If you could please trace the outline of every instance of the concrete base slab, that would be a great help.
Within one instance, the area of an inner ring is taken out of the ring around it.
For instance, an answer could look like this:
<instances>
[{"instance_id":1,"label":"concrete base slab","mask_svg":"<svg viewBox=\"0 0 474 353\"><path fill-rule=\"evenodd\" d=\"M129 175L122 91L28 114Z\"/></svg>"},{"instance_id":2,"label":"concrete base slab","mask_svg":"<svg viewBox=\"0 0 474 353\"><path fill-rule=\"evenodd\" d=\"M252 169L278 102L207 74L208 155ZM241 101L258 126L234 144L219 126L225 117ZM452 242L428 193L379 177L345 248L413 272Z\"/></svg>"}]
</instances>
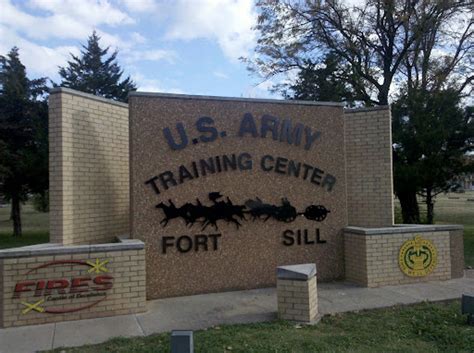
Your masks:
<instances>
[{"instance_id":1,"label":"concrete base slab","mask_svg":"<svg viewBox=\"0 0 474 353\"><path fill-rule=\"evenodd\" d=\"M143 332L140 327L134 315L119 316L104 318L82 320L57 323L54 337L53 348L80 346L86 344L100 343L112 337L122 336L123 337L142 336Z\"/></svg>"},{"instance_id":2,"label":"concrete base slab","mask_svg":"<svg viewBox=\"0 0 474 353\"><path fill-rule=\"evenodd\" d=\"M65 346L76 346L99 343L118 336L140 336L180 329L195 330L211 327L216 325L270 321L277 318L277 297L275 288L209 294L149 301L147 312L141 314L40 325L15 328L0 329L0 353L31 352ZM318 295L319 311L321 315L386 307L401 304L411 304L420 302L459 299L463 293L474 293L474 278L465 277L446 281L374 288L363 288L346 282L318 283Z\"/></svg>"},{"instance_id":3,"label":"concrete base slab","mask_svg":"<svg viewBox=\"0 0 474 353\"><path fill-rule=\"evenodd\" d=\"M41 350L51 349L55 330L55 323L31 326L27 326L15 328L0 329L0 353L28 353Z\"/></svg>"},{"instance_id":4,"label":"concrete base slab","mask_svg":"<svg viewBox=\"0 0 474 353\"><path fill-rule=\"evenodd\" d=\"M418 301L438 301L456 298L460 298L460 290L448 287L443 285L443 282L429 282L416 285L407 285L393 286L385 287L386 290L397 294L400 296L406 297L405 296L414 298Z\"/></svg>"},{"instance_id":5,"label":"concrete base slab","mask_svg":"<svg viewBox=\"0 0 474 353\"><path fill-rule=\"evenodd\" d=\"M243 291L208 294L156 300L149 303L149 312L136 315L138 320L146 335L153 333L165 332L177 329L195 330L210 327L215 325L269 321L276 318L276 292L274 288Z\"/></svg>"}]
</instances>

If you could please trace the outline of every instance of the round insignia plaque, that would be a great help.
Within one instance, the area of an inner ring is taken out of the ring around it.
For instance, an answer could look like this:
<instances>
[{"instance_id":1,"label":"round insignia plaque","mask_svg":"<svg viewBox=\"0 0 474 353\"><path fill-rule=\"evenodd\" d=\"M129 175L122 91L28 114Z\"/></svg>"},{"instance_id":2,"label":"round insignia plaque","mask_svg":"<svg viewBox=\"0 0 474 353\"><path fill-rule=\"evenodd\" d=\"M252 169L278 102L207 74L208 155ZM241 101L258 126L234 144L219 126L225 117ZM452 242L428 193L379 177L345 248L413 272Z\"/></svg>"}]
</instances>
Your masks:
<instances>
[{"instance_id":1,"label":"round insignia plaque","mask_svg":"<svg viewBox=\"0 0 474 353\"><path fill-rule=\"evenodd\" d=\"M437 251L432 242L419 236L414 236L414 239L406 241L400 248L399 257L399 265L402 272L411 277L419 277L428 275L433 271L437 264Z\"/></svg>"}]
</instances>

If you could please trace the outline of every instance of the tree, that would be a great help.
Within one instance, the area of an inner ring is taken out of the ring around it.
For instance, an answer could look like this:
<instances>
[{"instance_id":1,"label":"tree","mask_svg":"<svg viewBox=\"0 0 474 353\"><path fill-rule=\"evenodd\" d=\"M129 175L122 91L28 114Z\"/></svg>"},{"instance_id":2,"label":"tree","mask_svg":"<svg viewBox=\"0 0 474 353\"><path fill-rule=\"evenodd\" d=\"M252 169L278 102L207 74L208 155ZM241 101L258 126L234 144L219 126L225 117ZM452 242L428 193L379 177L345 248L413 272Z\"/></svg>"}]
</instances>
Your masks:
<instances>
[{"instance_id":1,"label":"tree","mask_svg":"<svg viewBox=\"0 0 474 353\"><path fill-rule=\"evenodd\" d=\"M47 106L45 96L47 90L45 78L31 80L27 78L26 71L19 57L19 49L15 47L5 56L0 56L0 192L11 201L11 215L13 222L13 235L18 237L22 235L21 216L21 203L26 200L29 192L41 192L48 187L47 122Z\"/></svg>"},{"instance_id":2,"label":"tree","mask_svg":"<svg viewBox=\"0 0 474 353\"><path fill-rule=\"evenodd\" d=\"M470 16L472 5L468 2L412 0L398 0L394 1L368 0L362 6L351 6L343 1L331 0L303 1L261 0L256 3L259 10L258 24L255 28L259 36L255 52L257 57L243 60L249 65L249 69L267 79L279 74L304 69L304 64L308 59L314 62L329 52L337 55L340 65L351 68L342 78L350 85L355 93L362 97L365 105L386 105L389 101L390 88L399 71L400 66L414 46L431 27L438 23L446 34L445 38L458 38L457 42L440 43L437 37L436 44L456 53L450 65L459 66L468 60L469 47L465 45L473 38L472 21L457 29L449 25L460 16ZM466 77L466 82L472 82L473 77Z\"/></svg>"},{"instance_id":3,"label":"tree","mask_svg":"<svg viewBox=\"0 0 474 353\"><path fill-rule=\"evenodd\" d=\"M462 97L472 92L473 72L474 35L471 2L408 0L385 1L379 0L367 0L364 5L352 6L336 0L298 1L262 0L257 3L260 13L256 29L259 35L255 58L243 60L249 64L249 69L266 79L295 70L303 72L307 61L317 62L328 53L335 54L342 70L338 71L337 79L348 84L362 105L385 105L389 103L394 83L403 89L405 94L410 96L409 101L419 100L419 95L424 92L435 93L439 99L441 92L449 88ZM395 174L395 192L400 200L405 223L420 221L416 195L421 187L416 173L407 172L415 166L408 163L397 165L401 157L394 154ZM414 134L410 143L416 144L418 135Z\"/></svg>"},{"instance_id":4,"label":"tree","mask_svg":"<svg viewBox=\"0 0 474 353\"><path fill-rule=\"evenodd\" d=\"M471 108L461 109L462 99L471 94L474 75L472 66L474 49L473 32L474 21L470 18L463 22L463 16L456 16L457 22L453 22L452 12L446 12L431 21L429 27L415 39L412 47L400 65L401 91L393 105L394 177L395 192L402 205L402 215L405 223L419 222L420 218L416 195L422 195L427 207L427 223L434 223L434 198L437 194L448 190L453 177L471 167L463 162L465 154L472 149L473 127Z\"/></svg>"},{"instance_id":5,"label":"tree","mask_svg":"<svg viewBox=\"0 0 474 353\"><path fill-rule=\"evenodd\" d=\"M345 68L340 67L337 55L330 53L323 58L320 63L307 61L299 73L296 81L288 87L283 85L284 96L289 99L323 101L339 101L343 102L348 106L352 106L356 100L360 99L351 89L347 83L339 78L346 74L341 71Z\"/></svg>"},{"instance_id":6,"label":"tree","mask_svg":"<svg viewBox=\"0 0 474 353\"><path fill-rule=\"evenodd\" d=\"M406 194L404 188L412 188L424 198L427 208L427 223L433 224L434 218L434 199L437 194L448 190L454 177L471 169L473 164L465 164L466 153L474 150L474 116L472 107L461 108L461 95L453 89L432 92L422 91L412 92L399 99L393 106L393 116L395 172L395 184L400 185L397 191L402 195ZM407 220L419 222L419 219L410 219L414 213L402 216Z\"/></svg>"},{"instance_id":7,"label":"tree","mask_svg":"<svg viewBox=\"0 0 474 353\"><path fill-rule=\"evenodd\" d=\"M128 93L137 89L135 83L128 77L122 80L123 71L118 64L116 60L119 51L114 51L111 55L107 57L110 47L105 48L101 48L99 44L100 38L95 31L88 38L87 46L83 46L80 57L71 54L72 60L68 62L68 67L60 67L59 74L62 78L60 86L67 87L118 101L127 102Z\"/></svg>"}]
</instances>

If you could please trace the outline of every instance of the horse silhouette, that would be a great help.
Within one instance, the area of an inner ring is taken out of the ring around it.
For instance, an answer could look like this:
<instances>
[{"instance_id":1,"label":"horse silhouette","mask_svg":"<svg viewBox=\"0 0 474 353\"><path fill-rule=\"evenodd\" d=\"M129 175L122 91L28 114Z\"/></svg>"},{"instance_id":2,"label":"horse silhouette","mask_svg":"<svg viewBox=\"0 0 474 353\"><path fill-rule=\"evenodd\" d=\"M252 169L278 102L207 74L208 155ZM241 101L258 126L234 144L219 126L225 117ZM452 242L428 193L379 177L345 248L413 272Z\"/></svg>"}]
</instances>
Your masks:
<instances>
[{"instance_id":1,"label":"horse silhouette","mask_svg":"<svg viewBox=\"0 0 474 353\"><path fill-rule=\"evenodd\" d=\"M170 205L167 205L162 202L161 202L155 206L156 208L161 209L162 209L165 215L165 218L160 221L160 224L164 227L166 226L171 219L182 217L182 215L179 209L177 208L176 207L172 201L173 200L168 200L169 204Z\"/></svg>"},{"instance_id":2,"label":"horse silhouette","mask_svg":"<svg viewBox=\"0 0 474 353\"><path fill-rule=\"evenodd\" d=\"M209 194L209 198L214 204L207 208L208 213L207 214L206 220L203 225L202 230L206 229L210 225L214 226L215 229L217 229L217 220L224 220L228 222L236 225L237 229L241 226L241 223L233 216L237 216L241 219L245 219L243 211L245 208L245 206L239 205L234 205L227 196L227 201L218 201L222 196L219 192L214 192Z\"/></svg>"}]
</instances>

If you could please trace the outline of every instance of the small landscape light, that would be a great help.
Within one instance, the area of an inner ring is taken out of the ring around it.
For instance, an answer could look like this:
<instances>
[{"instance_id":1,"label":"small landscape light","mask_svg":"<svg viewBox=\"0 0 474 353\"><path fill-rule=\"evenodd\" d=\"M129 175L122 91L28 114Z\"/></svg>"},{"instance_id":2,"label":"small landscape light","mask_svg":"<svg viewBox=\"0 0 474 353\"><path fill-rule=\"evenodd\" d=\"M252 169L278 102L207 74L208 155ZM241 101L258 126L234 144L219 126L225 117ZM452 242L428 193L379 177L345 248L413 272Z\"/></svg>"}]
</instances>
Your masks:
<instances>
[{"instance_id":1,"label":"small landscape light","mask_svg":"<svg viewBox=\"0 0 474 353\"><path fill-rule=\"evenodd\" d=\"M464 294L462 296L462 306L461 310L462 314L467 314L468 316L467 323L470 325L474 325L474 295L470 295Z\"/></svg>"},{"instance_id":2,"label":"small landscape light","mask_svg":"<svg viewBox=\"0 0 474 353\"><path fill-rule=\"evenodd\" d=\"M173 330L171 333L171 353L194 353L193 340L193 331L185 330Z\"/></svg>"}]
</instances>

